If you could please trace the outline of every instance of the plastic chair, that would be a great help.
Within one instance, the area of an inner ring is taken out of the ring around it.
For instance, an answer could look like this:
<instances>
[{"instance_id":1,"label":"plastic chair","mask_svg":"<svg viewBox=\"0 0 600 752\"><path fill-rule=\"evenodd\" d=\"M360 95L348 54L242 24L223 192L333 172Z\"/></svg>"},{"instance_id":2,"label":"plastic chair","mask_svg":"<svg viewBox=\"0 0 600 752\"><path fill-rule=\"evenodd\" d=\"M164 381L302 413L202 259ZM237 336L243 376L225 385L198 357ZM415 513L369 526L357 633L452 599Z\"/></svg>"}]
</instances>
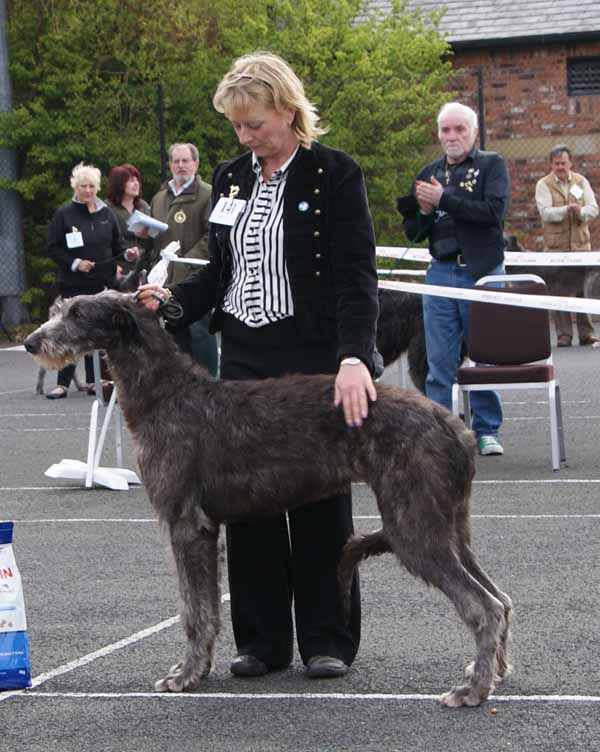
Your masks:
<instances>
[{"instance_id":1,"label":"plastic chair","mask_svg":"<svg viewBox=\"0 0 600 752\"><path fill-rule=\"evenodd\" d=\"M549 310L479 302L472 302L470 310L468 346L470 364L459 368L452 393L452 410L455 415L459 415L459 394L463 394L465 423L471 427L470 392L487 390L496 391L507 390L542 389L547 392L549 406L552 464L554 470L560 470L560 462L566 460L560 389L555 377L551 348ZM547 289L544 280L533 274L499 275L483 277L477 283L475 287L500 292L504 291L522 294L547 294Z\"/></svg>"}]
</instances>

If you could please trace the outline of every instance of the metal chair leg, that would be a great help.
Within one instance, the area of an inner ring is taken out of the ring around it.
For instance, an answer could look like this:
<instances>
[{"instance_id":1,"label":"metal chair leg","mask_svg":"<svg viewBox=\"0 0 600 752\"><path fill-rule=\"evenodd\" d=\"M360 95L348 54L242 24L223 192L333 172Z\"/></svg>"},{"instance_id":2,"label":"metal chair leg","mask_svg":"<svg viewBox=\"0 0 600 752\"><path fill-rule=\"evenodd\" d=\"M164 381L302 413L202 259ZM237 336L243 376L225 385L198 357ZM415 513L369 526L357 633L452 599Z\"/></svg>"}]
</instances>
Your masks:
<instances>
[{"instance_id":1,"label":"metal chair leg","mask_svg":"<svg viewBox=\"0 0 600 752\"><path fill-rule=\"evenodd\" d=\"M561 397L560 387L557 382L555 385L558 431L560 455L560 460L564 462L566 461L566 455L564 434L563 417Z\"/></svg>"},{"instance_id":2,"label":"metal chair leg","mask_svg":"<svg viewBox=\"0 0 600 752\"><path fill-rule=\"evenodd\" d=\"M465 424L468 429L472 429L472 423L470 401L470 394L468 389L463 389L463 399L464 421Z\"/></svg>"},{"instance_id":3,"label":"metal chair leg","mask_svg":"<svg viewBox=\"0 0 600 752\"><path fill-rule=\"evenodd\" d=\"M554 381L548 382L548 396L550 416L551 443L552 461L552 466L555 471L560 470L560 452L559 447L560 443L558 425L558 421L556 397L556 385Z\"/></svg>"}]
</instances>

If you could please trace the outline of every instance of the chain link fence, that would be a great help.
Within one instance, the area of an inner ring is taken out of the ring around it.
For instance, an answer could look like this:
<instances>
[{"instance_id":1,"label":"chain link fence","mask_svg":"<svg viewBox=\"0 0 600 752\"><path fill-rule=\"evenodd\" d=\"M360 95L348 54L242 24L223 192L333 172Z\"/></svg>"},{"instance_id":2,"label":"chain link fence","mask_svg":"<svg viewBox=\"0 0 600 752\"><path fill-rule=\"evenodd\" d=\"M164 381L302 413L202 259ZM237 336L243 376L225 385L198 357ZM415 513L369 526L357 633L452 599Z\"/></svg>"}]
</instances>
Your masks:
<instances>
[{"instance_id":1,"label":"chain link fence","mask_svg":"<svg viewBox=\"0 0 600 752\"><path fill-rule=\"evenodd\" d=\"M19 295L25 290L25 273L20 199L17 194L10 190L0 190L0 309L2 328L20 323L26 318L26 312L19 300ZM8 74L8 58L6 40L6 10L4 0L0 0L0 111L9 111L11 107L11 99L10 82ZM0 147L0 176L12 180L18 176L14 151Z\"/></svg>"}]
</instances>

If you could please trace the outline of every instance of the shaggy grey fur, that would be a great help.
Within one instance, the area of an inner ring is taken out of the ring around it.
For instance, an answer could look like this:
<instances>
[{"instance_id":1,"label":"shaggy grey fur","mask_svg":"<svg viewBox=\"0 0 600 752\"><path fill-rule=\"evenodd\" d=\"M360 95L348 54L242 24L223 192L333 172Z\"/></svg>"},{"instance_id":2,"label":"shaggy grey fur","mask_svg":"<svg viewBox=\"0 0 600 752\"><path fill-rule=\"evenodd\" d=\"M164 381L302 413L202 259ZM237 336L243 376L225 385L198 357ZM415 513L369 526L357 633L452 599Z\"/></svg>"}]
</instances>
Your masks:
<instances>
[{"instance_id":1,"label":"shaggy grey fur","mask_svg":"<svg viewBox=\"0 0 600 752\"><path fill-rule=\"evenodd\" d=\"M477 705L487 698L496 678L507 671L506 651L511 603L480 568L470 548L469 500L474 468L474 438L458 418L415 391L377 385L378 398L361 428L347 428L340 409L333 408L334 376L292 376L261 381L221 382L211 380L189 357L178 352L172 338L160 328L158 318L135 303L132 297L111 291L67 300L57 315L27 338L24 346L43 364L56 368L94 349L106 350L122 410L137 445L139 466L147 492L161 522L168 527L179 579L182 625L188 642L184 658L156 683L158 691L194 690L210 671L219 624L219 575L218 534L220 523L269 516L337 493L350 481L366 481L374 491L382 519L382 530L349 542L342 559L341 578L345 584L358 560L390 550L410 572L445 592L474 636L478 652L464 683L445 694L441 701L448 706Z\"/></svg>"}]
</instances>

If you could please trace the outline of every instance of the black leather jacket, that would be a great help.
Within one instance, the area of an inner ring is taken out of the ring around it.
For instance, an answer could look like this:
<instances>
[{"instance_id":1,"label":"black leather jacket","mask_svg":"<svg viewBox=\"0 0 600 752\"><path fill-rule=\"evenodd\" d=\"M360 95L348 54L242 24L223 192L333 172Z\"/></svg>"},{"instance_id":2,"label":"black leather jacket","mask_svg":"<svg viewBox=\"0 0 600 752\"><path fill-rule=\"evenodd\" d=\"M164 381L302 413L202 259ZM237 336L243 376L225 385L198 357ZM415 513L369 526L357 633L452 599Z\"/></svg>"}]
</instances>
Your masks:
<instances>
[{"instance_id":1,"label":"black leather jacket","mask_svg":"<svg viewBox=\"0 0 600 752\"><path fill-rule=\"evenodd\" d=\"M501 156L494 152L486 152L473 148L461 167L462 180L457 176L444 191L438 209L451 215L459 248L464 257L470 272L475 279L482 277L504 260L503 221L508 208L510 193L510 182L505 162ZM427 215L420 214L416 201L410 210L410 202L405 202L404 206L398 205L404 216L404 229L409 240L418 242L427 238L430 243L437 212ZM416 180L429 181L433 174L441 182L445 159L441 158L425 166L417 176Z\"/></svg>"}]
</instances>

